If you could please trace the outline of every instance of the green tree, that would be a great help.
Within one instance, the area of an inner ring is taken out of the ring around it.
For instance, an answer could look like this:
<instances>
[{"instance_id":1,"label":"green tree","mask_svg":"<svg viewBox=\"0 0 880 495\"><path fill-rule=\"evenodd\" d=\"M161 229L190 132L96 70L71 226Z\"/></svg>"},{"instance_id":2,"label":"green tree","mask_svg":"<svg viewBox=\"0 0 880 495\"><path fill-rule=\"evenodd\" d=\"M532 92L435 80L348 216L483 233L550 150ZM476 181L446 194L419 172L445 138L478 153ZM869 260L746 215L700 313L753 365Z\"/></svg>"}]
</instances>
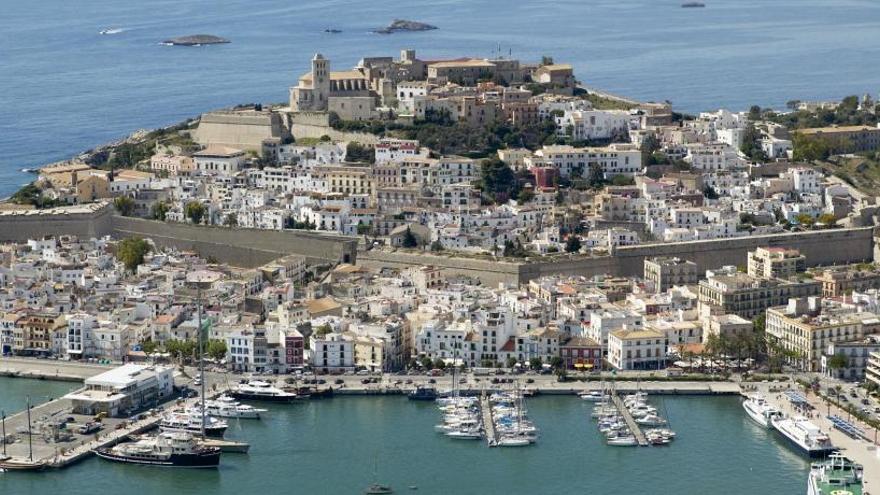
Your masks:
<instances>
[{"instance_id":1,"label":"green tree","mask_svg":"<svg viewBox=\"0 0 880 495\"><path fill-rule=\"evenodd\" d=\"M147 354L151 354L155 353L158 349L158 344L150 339L146 339L139 342L139 346L140 345L143 352Z\"/></svg>"},{"instance_id":2,"label":"green tree","mask_svg":"<svg viewBox=\"0 0 880 495\"><path fill-rule=\"evenodd\" d=\"M427 356L423 356L420 361L422 368L427 370L432 368L433 362L431 358Z\"/></svg>"},{"instance_id":3,"label":"green tree","mask_svg":"<svg viewBox=\"0 0 880 495\"><path fill-rule=\"evenodd\" d=\"M219 360L225 359L227 352L227 347L225 342L221 340L215 339L210 339L205 346L205 352L208 357L216 361L221 361Z\"/></svg>"},{"instance_id":4,"label":"green tree","mask_svg":"<svg viewBox=\"0 0 880 495\"><path fill-rule=\"evenodd\" d=\"M191 220L195 224L200 224L203 218L207 211L206 207L201 203L197 201L191 201L186 204L184 212L185 216Z\"/></svg>"},{"instance_id":5,"label":"green tree","mask_svg":"<svg viewBox=\"0 0 880 495\"><path fill-rule=\"evenodd\" d=\"M541 368L543 363L541 358L539 357L534 357L529 360L529 365L531 369L537 370Z\"/></svg>"},{"instance_id":6,"label":"green tree","mask_svg":"<svg viewBox=\"0 0 880 495\"><path fill-rule=\"evenodd\" d=\"M150 252L150 244L145 240L138 237L131 237L121 240L117 247L116 257L122 262L127 270L133 271L142 263L146 254Z\"/></svg>"},{"instance_id":7,"label":"green tree","mask_svg":"<svg viewBox=\"0 0 880 495\"><path fill-rule=\"evenodd\" d=\"M518 186L515 174L508 164L496 157L492 157L483 161L480 173L480 185L483 193L493 201L498 202L505 201L517 193Z\"/></svg>"},{"instance_id":8,"label":"green tree","mask_svg":"<svg viewBox=\"0 0 880 495\"><path fill-rule=\"evenodd\" d=\"M506 361L506 367L508 368L512 368L516 365L517 361L516 357L510 356L509 356Z\"/></svg>"},{"instance_id":9,"label":"green tree","mask_svg":"<svg viewBox=\"0 0 880 495\"><path fill-rule=\"evenodd\" d=\"M823 213L818 217L817 222L822 224L830 228L835 226L837 221L835 215L827 213Z\"/></svg>"},{"instance_id":10,"label":"green tree","mask_svg":"<svg viewBox=\"0 0 880 495\"><path fill-rule=\"evenodd\" d=\"M849 363L849 360L844 354L838 353L830 357L827 362L828 367L834 370L838 370L847 367Z\"/></svg>"},{"instance_id":11,"label":"green tree","mask_svg":"<svg viewBox=\"0 0 880 495\"><path fill-rule=\"evenodd\" d=\"M444 360L438 357L433 362L433 368L436 369L441 369L441 370L446 368L446 364Z\"/></svg>"},{"instance_id":12,"label":"green tree","mask_svg":"<svg viewBox=\"0 0 880 495\"><path fill-rule=\"evenodd\" d=\"M346 161L353 162L358 162L375 163L375 149L371 147L362 145L359 143L352 141L347 144L346 151Z\"/></svg>"},{"instance_id":13,"label":"green tree","mask_svg":"<svg viewBox=\"0 0 880 495\"><path fill-rule=\"evenodd\" d=\"M325 336L333 331L331 326L328 324L324 324L320 326L319 325L315 331L316 336L320 337L324 337Z\"/></svg>"},{"instance_id":14,"label":"green tree","mask_svg":"<svg viewBox=\"0 0 880 495\"><path fill-rule=\"evenodd\" d=\"M414 248L418 246L418 240L409 227L407 227L402 240L402 246L406 248Z\"/></svg>"},{"instance_id":15,"label":"green tree","mask_svg":"<svg viewBox=\"0 0 880 495\"><path fill-rule=\"evenodd\" d=\"M551 359L549 364L555 369L557 370L563 368L564 362L561 357L557 356L552 357Z\"/></svg>"},{"instance_id":16,"label":"green tree","mask_svg":"<svg viewBox=\"0 0 880 495\"><path fill-rule=\"evenodd\" d=\"M236 227L238 224L237 218L237 214L234 212L229 212L225 217L223 223L224 226L231 227Z\"/></svg>"},{"instance_id":17,"label":"green tree","mask_svg":"<svg viewBox=\"0 0 880 495\"><path fill-rule=\"evenodd\" d=\"M565 251L568 253L575 253L579 252L582 246L581 241L578 235L574 234L570 234L567 239L565 245Z\"/></svg>"},{"instance_id":18,"label":"green tree","mask_svg":"<svg viewBox=\"0 0 880 495\"><path fill-rule=\"evenodd\" d=\"M151 218L161 221L165 221L169 207L164 201L160 201L153 204L151 208Z\"/></svg>"},{"instance_id":19,"label":"green tree","mask_svg":"<svg viewBox=\"0 0 880 495\"><path fill-rule=\"evenodd\" d=\"M535 197L535 193L530 189L522 189L517 196L517 203L522 205L531 201Z\"/></svg>"},{"instance_id":20,"label":"green tree","mask_svg":"<svg viewBox=\"0 0 880 495\"><path fill-rule=\"evenodd\" d=\"M127 196L121 196L116 198L115 197L113 204L117 211L123 216L130 216L133 212L135 207L135 203L133 199Z\"/></svg>"},{"instance_id":21,"label":"green tree","mask_svg":"<svg viewBox=\"0 0 880 495\"><path fill-rule=\"evenodd\" d=\"M752 121L760 120L762 115L762 111L761 107L757 105L750 106L748 113L748 119Z\"/></svg>"},{"instance_id":22,"label":"green tree","mask_svg":"<svg viewBox=\"0 0 880 495\"><path fill-rule=\"evenodd\" d=\"M587 178L588 185L592 188L597 189L602 187L605 183L604 172L601 166L597 163L591 163L589 166L589 172Z\"/></svg>"}]
</instances>

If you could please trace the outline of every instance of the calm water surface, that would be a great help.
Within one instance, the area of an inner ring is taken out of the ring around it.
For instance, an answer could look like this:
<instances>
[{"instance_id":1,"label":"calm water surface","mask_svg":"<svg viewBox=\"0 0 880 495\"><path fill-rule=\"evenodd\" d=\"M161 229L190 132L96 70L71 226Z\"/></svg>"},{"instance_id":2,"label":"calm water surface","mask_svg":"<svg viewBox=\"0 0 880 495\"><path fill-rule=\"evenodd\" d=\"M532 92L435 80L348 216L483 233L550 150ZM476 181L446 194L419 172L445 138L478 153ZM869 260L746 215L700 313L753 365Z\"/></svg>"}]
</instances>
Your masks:
<instances>
[{"instance_id":1,"label":"calm water surface","mask_svg":"<svg viewBox=\"0 0 880 495\"><path fill-rule=\"evenodd\" d=\"M651 399L665 409L679 438L668 448L618 448L605 446L588 415L591 405L572 397L540 397L526 401L532 417L541 431L539 443L528 449L488 449L483 442L451 441L435 433L432 427L440 418L434 405L414 403L400 397L341 397L273 408L265 420L233 422L227 437L249 441L252 446L250 455L224 455L219 471L164 470L115 464L93 458L71 468L35 475L7 474L0 477L0 493L87 495L124 491L127 495L281 493L358 494L376 478L395 487L397 493L407 493L410 485L418 486L418 494L449 494L630 493L681 494L803 493L809 465L772 435L749 422L735 397ZM8 404L9 380L0 379L0 394Z\"/></svg>"},{"instance_id":2,"label":"calm water surface","mask_svg":"<svg viewBox=\"0 0 880 495\"><path fill-rule=\"evenodd\" d=\"M723 106L740 110L753 103L781 108L787 100L836 98L880 90L880 2L868 0L706 0L707 9L681 9L679 0L325 0L187 0L152 0L148 2L43 0L33 2L6 0L2 2L0 37L0 197L8 194L30 179L18 170L57 160L139 129L166 125L213 108L254 101L283 102L315 51L322 51L340 71L356 63L362 56L397 55L403 47L415 48L422 57L493 56L493 51L532 61L547 53L575 65L578 77L588 84L641 99L670 100L680 109L694 112ZM440 26L436 31L376 36L368 31L397 17L416 19ZM196 33L216 34L232 40L232 44L207 47L166 47L156 43L169 37ZM120 34L100 36L99 29L121 27ZM339 35L322 32L327 27L344 30Z\"/></svg>"}]
</instances>

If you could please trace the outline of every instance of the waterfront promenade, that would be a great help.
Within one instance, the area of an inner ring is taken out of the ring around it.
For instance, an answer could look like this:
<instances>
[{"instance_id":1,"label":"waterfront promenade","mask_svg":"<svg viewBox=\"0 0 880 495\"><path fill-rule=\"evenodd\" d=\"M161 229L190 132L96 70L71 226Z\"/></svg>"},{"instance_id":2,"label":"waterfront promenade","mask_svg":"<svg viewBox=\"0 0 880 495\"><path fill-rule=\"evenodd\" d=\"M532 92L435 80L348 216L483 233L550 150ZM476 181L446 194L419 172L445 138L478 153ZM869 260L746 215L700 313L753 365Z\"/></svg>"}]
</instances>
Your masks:
<instances>
[{"instance_id":1,"label":"waterfront promenade","mask_svg":"<svg viewBox=\"0 0 880 495\"><path fill-rule=\"evenodd\" d=\"M841 452L852 460L863 465L864 471L865 493L880 493L880 454L877 443L877 432L871 427L851 417L851 422L862 429L873 440L855 439L834 428L831 422L826 418L830 415L836 415L846 418L850 416L847 412L825 402L814 394L804 394L807 400L813 408L810 419L825 432L829 434L833 444L839 448ZM801 412L797 411L783 393L776 391L770 391L766 384L759 384L756 389L779 409L789 415L796 416L803 416ZM797 390L793 384L792 389Z\"/></svg>"}]
</instances>

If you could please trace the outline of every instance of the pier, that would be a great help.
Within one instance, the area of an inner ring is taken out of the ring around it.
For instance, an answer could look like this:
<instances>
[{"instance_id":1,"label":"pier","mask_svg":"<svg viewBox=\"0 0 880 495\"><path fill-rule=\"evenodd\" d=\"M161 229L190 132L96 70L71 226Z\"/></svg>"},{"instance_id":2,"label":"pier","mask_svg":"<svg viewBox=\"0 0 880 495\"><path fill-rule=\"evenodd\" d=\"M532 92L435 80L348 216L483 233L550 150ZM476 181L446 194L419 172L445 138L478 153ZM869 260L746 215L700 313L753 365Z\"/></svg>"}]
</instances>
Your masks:
<instances>
[{"instance_id":1,"label":"pier","mask_svg":"<svg viewBox=\"0 0 880 495\"><path fill-rule=\"evenodd\" d=\"M648 446L649 444L639 425L635 421L627 407L624 405L623 401L619 395L612 395L612 400L619 413L624 419L630 431L636 439L640 447L641 446Z\"/></svg>"},{"instance_id":2,"label":"pier","mask_svg":"<svg viewBox=\"0 0 880 495\"><path fill-rule=\"evenodd\" d=\"M480 397L480 408L484 431L488 445L493 448L497 443L496 432L494 422L492 415L492 409L489 397L485 392Z\"/></svg>"},{"instance_id":3,"label":"pier","mask_svg":"<svg viewBox=\"0 0 880 495\"><path fill-rule=\"evenodd\" d=\"M70 402L62 397L30 408L32 434L28 440L27 410L5 418L7 434L18 434L20 441L6 445L9 461L22 462L58 469L67 467L91 456L94 449L113 446L127 440L133 435L138 435L157 428L162 418L163 412L144 413L137 415L141 419L133 420L125 418L105 418L100 421L105 427L97 433L84 435L73 434L70 441L53 441L47 438L47 424L63 419L74 418L73 425L82 424L95 420L92 415L72 414ZM210 440L226 452L247 452L249 446L245 443L216 439ZM170 401L163 404L167 409L178 408L190 408L197 404L198 398ZM221 387L209 396L215 397L225 392L226 387ZM30 461L29 439L32 445L33 455ZM56 433L63 429L55 428Z\"/></svg>"}]
</instances>

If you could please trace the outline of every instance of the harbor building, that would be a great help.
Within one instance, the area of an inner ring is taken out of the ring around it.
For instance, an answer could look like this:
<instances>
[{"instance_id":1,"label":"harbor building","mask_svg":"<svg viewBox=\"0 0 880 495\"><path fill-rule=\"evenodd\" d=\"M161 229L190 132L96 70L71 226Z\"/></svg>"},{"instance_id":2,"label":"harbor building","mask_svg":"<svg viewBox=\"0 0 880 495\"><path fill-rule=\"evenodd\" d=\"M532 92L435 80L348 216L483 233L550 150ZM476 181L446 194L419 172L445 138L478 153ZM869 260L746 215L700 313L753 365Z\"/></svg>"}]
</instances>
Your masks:
<instances>
[{"instance_id":1,"label":"harbor building","mask_svg":"<svg viewBox=\"0 0 880 495\"><path fill-rule=\"evenodd\" d=\"M84 380L85 387L63 397L71 401L73 412L90 415L104 413L110 416L126 416L133 412L143 408L152 406L173 394L173 368L135 364L127 364Z\"/></svg>"}]
</instances>

